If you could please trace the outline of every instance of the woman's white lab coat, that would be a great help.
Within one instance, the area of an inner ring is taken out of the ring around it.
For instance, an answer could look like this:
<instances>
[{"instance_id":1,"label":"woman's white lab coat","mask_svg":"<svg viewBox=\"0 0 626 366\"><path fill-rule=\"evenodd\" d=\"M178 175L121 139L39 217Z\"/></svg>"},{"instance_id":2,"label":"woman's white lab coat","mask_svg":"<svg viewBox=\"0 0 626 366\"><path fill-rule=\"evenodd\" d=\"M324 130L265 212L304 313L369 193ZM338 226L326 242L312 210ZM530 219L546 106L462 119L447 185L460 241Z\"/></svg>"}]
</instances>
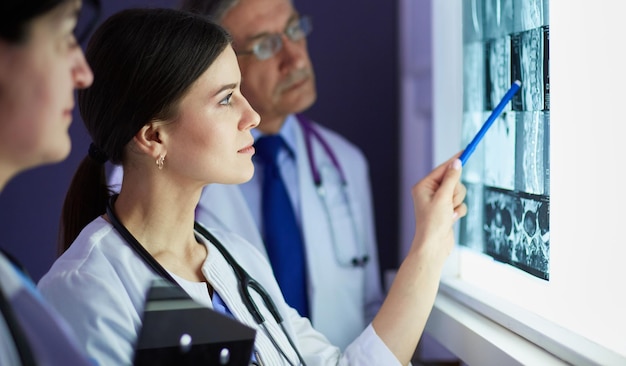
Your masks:
<instances>
[{"instance_id":1,"label":"woman's white lab coat","mask_svg":"<svg viewBox=\"0 0 626 366\"><path fill-rule=\"evenodd\" d=\"M318 139L311 138L316 165L322 174L333 223L337 229L337 238L333 240L328 218L315 186L305 146L305 135L295 116L290 115L282 129L290 128L288 139L293 141L295 152L299 200L299 214L305 243L311 320L316 329L323 333L334 344L344 348L358 336L376 314L384 298L381 287L368 166L364 156L359 149L338 134L318 124L313 125L333 151L347 179L347 190L350 209L346 208L346 200L340 196L339 174ZM242 236L267 256L258 226L239 186L213 184L205 187L197 209L197 221L207 226L218 227L237 233ZM355 231L370 259L365 267L344 266L338 263L338 257L347 260L356 254ZM261 179L256 172L254 178L245 184L260 192Z\"/></svg>"},{"instance_id":2,"label":"woman's white lab coat","mask_svg":"<svg viewBox=\"0 0 626 366\"><path fill-rule=\"evenodd\" d=\"M286 138L295 150L298 191L297 214L302 224L307 261L310 317L313 325L333 343L343 349L356 338L375 316L385 297L381 287L370 181L367 161L360 150L340 135L318 124L312 124L335 154L346 177L348 200L351 206L348 211L345 201L339 194L340 185L337 170L317 139L311 138L316 165L323 176L333 223L337 229L337 239L333 240L327 215L314 184L305 144L305 133L294 115L289 115L281 131L288 130ZM255 246L263 255L267 255L257 223L239 185L212 184L204 188L196 213L196 220L207 227L214 227L237 233ZM349 259L357 253L354 240L355 231L370 260L365 267L342 266L336 258ZM257 173L245 186L256 194L256 209L260 209L261 178ZM122 180L122 168L116 165L109 178L109 183L116 192Z\"/></svg>"},{"instance_id":3,"label":"woman's white lab coat","mask_svg":"<svg viewBox=\"0 0 626 366\"><path fill-rule=\"evenodd\" d=\"M146 294L150 284L157 276L121 237L111 224L101 218L97 218L84 229L74 243L53 265L48 273L42 277L38 286L44 296L67 320L90 355L102 365L131 365L134 346L141 326L141 320ZM276 304L279 311L285 320L285 326L308 365L391 365L399 363L370 325L342 355L339 349L331 345L322 334L313 329L308 319L300 317L295 310L285 303L267 260L247 242L236 234L210 229L216 238L221 241L243 268L264 287ZM266 365L279 365L286 364L263 331L254 321L242 301L237 286L237 280L231 268L217 249L205 240L209 254L201 269L207 280L237 319L249 326L257 329L255 347ZM294 363L297 357L279 327L274 321L257 294L253 293L254 299L268 323L271 334Z\"/></svg>"}]
</instances>

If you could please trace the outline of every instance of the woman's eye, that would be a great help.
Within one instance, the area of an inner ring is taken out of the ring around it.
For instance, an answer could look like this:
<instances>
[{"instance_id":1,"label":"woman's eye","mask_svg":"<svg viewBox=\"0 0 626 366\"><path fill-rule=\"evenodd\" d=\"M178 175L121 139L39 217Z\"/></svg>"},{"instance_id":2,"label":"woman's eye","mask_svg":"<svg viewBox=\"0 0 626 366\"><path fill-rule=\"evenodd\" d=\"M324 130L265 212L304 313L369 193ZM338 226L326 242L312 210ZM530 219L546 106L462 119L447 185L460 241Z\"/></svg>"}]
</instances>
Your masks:
<instances>
[{"instance_id":1,"label":"woman's eye","mask_svg":"<svg viewBox=\"0 0 626 366\"><path fill-rule=\"evenodd\" d=\"M220 105L230 105L231 103L231 101L233 94L231 91L225 98L220 101Z\"/></svg>"}]
</instances>

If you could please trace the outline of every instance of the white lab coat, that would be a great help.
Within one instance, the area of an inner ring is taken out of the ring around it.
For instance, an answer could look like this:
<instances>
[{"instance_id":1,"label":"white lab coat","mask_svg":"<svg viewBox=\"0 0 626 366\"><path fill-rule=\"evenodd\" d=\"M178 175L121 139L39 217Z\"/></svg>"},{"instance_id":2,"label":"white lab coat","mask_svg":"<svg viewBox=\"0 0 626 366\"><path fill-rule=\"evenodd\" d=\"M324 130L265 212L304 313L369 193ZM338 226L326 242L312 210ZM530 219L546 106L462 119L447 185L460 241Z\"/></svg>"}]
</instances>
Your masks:
<instances>
[{"instance_id":1,"label":"white lab coat","mask_svg":"<svg viewBox=\"0 0 626 366\"><path fill-rule=\"evenodd\" d=\"M87 226L72 245L53 265L48 273L43 276L38 285L43 295L57 309L73 328L88 353L102 365L128 365L132 364L133 350L141 325L141 318L148 288L157 275L133 250L123 239L110 223L99 217ZM211 233L223 244L242 267L266 289L284 319L285 327L308 365L398 365L398 361L370 326L343 353L312 327L307 318L300 317L296 311L285 303L268 261L247 242L236 234L210 229ZM255 322L242 301L235 276L231 268L216 247L204 240L209 253L202 267L202 273L236 318L245 324L257 330L255 346L265 365L282 365L287 363L280 355L264 332ZM296 362L297 358L284 335L257 294L253 292L254 301L260 309L273 336L292 361Z\"/></svg>"},{"instance_id":2,"label":"white lab coat","mask_svg":"<svg viewBox=\"0 0 626 366\"><path fill-rule=\"evenodd\" d=\"M305 253L307 261L310 317L314 327L325 335L332 343L343 349L355 339L371 321L376 314L384 299L380 278L371 189L367 162L362 152L354 145L338 134L318 124L313 125L333 151L346 177L349 200L356 230L369 256L369 262L364 268L338 265L336 251L343 254L342 258L350 258L356 253L355 245L345 245L354 239L351 219L344 200L339 197L339 176L330 159L317 139L312 139L316 165L322 173L334 223L338 229L337 249L334 248L327 215L316 191L307 155L303 131L295 116L289 115L282 128L291 130L287 139L293 140L297 171L298 216L301 223L305 246ZM204 188L196 213L196 220L207 227L214 227L237 233L251 243L267 257L266 251L258 225L239 186L233 185L212 184ZM109 183L113 191L118 191L122 180L122 168L116 165L109 177ZM246 185L252 185L251 189L257 190L255 197L260 197L261 180L255 171L255 177Z\"/></svg>"},{"instance_id":3,"label":"white lab coat","mask_svg":"<svg viewBox=\"0 0 626 366\"><path fill-rule=\"evenodd\" d=\"M341 230L336 241L339 247L334 249L328 218L316 189L307 155L303 130L293 115L288 117L283 128L288 127L295 142L299 206L299 214L305 245L308 275L308 283L311 320L315 328L321 332L334 344L343 349L358 336L374 317L383 301L383 292L381 287L368 166L365 157L358 148L336 133L318 124L313 125L333 151L346 177L349 200L356 230L367 250L369 261L365 267L342 266L338 264L336 251L343 254L342 258L351 258L355 254L354 233L349 212L345 206L345 200L339 197L339 176L330 158L316 138L312 138L315 162L322 175L335 227ZM214 184L205 187L197 209L197 221L211 227L218 227L237 233L245 238L267 256L259 229L239 186ZM261 191L261 179L254 179L247 184L256 185L251 188Z\"/></svg>"}]
</instances>

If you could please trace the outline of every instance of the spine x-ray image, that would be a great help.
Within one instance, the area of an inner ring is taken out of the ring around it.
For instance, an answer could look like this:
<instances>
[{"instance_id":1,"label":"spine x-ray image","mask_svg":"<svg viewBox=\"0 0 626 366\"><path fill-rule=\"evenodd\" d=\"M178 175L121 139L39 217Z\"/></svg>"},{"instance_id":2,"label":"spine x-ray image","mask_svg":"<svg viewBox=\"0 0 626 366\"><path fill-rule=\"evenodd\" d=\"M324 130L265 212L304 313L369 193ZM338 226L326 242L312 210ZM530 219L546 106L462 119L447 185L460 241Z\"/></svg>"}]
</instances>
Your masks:
<instances>
[{"instance_id":1,"label":"spine x-ray image","mask_svg":"<svg viewBox=\"0 0 626 366\"><path fill-rule=\"evenodd\" d=\"M469 213L460 221L459 244L494 258L542 279L549 280L550 254L549 206L550 202L550 165L549 148L550 144L549 121L550 101L548 0L471 0L463 4L463 53L463 83L464 87L463 104L462 146L466 146L514 81L521 80L522 87L490 129L464 168L462 179L468 190L466 201Z\"/></svg>"},{"instance_id":2,"label":"spine x-ray image","mask_svg":"<svg viewBox=\"0 0 626 366\"><path fill-rule=\"evenodd\" d=\"M485 186L484 191L484 237L485 245L484 252L498 260L515 266L543 279L549 279L549 272L548 268L550 248L549 215L549 200L544 196L537 196Z\"/></svg>"}]
</instances>

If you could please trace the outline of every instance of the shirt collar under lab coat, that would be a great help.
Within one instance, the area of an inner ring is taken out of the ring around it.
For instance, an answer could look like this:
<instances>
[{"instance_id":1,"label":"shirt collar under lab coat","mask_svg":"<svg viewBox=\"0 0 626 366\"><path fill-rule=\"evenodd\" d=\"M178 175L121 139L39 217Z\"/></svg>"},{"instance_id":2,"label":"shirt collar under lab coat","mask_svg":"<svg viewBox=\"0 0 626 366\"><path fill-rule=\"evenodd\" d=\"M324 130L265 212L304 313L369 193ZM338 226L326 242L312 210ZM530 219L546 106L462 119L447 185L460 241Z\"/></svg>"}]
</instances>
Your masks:
<instances>
[{"instance_id":1,"label":"shirt collar under lab coat","mask_svg":"<svg viewBox=\"0 0 626 366\"><path fill-rule=\"evenodd\" d=\"M293 114L289 114L286 118L284 123L279 131L279 133L286 143L289 156L293 159L295 159L297 150L295 124L298 123L296 116ZM257 129L253 129L251 132L256 142L258 138L265 135L261 131Z\"/></svg>"}]
</instances>

